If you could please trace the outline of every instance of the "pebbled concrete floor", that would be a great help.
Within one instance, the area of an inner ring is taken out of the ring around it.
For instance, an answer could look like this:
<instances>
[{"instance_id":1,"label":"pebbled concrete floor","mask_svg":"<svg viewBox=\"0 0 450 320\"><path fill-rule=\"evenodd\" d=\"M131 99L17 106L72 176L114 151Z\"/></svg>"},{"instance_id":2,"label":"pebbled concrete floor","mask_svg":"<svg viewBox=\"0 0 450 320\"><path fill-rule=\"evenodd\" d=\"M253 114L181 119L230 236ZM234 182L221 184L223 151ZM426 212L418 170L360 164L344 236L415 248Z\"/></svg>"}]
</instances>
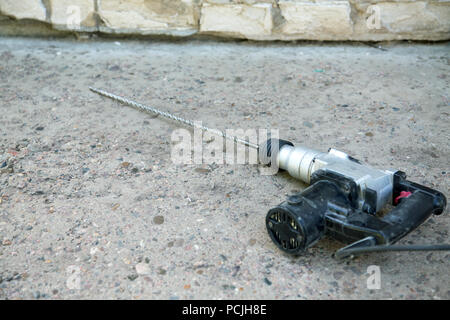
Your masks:
<instances>
[{"instance_id":1,"label":"pebbled concrete floor","mask_svg":"<svg viewBox=\"0 0 450 320\"><path fill-rule=\"evenodd\" d=\"M353 260L337 261L331 255L342 245L326 237L298 259L285 255L272 244L265 230L264 221L267 210L306 186L283 173L273 176L260 175L255 165L174 165L171 160L171 135L178 125L122 106L88 91L88 85L102 88L218 128L278 128L281 137L324 151L333 146L375 167L400 169L406 172L411 180L433 187L449 196L449 99L450 55L449 44L384 43L381 47L363 44L300 44L198 41L182 42L105 40L85 41L0 38L0 299L416 299L450 299L449 252L395 252L363 255ZM450 243L448 208L443 215L432 217L417 230L401 240L401 244ZM380 267L380 289L368 289L368 266Z\"/></svg>"}]
</instances>

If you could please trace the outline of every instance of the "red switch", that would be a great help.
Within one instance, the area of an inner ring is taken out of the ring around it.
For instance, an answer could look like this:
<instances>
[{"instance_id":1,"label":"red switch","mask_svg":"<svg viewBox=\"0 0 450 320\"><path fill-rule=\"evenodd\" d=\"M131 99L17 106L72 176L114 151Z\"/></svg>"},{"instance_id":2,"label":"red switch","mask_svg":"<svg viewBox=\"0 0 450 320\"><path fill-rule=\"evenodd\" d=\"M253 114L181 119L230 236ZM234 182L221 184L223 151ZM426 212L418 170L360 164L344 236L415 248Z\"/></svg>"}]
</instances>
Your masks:
<instances>
[{"instance_id":1,"label":"red switch","mask_svg":"<svg viewBox=\"0 0 450 320\"><path fill-rule=\"evenodd\" d=\"M401 191L399 196L396 197L394 201L394 204L397 205L402 198L406 198L410 196L412 193L413 192L405 191Z\"/></svg>"}]
</instances>

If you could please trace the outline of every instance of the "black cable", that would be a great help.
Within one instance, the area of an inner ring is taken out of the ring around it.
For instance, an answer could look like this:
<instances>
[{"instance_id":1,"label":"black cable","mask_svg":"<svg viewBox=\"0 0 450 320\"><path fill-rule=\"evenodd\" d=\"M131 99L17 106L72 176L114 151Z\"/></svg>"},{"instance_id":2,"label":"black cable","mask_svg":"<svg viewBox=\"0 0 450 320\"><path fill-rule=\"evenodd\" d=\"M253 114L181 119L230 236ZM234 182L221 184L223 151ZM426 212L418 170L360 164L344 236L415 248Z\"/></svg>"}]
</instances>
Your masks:
<instances>
[{"instance_id":1,"label":"black cable","mask_svg":"<svg viewBox=\"0 0 450 320\"><path fill-rule=\"evenodd\" d=\"M352 255L371 252L396 251L446 251L450 250L450 244L444 244L440 245L383 245L364 247L344 249L338 250L335 254L335 258L343 258Z\"/></svg>"}]
</instances>

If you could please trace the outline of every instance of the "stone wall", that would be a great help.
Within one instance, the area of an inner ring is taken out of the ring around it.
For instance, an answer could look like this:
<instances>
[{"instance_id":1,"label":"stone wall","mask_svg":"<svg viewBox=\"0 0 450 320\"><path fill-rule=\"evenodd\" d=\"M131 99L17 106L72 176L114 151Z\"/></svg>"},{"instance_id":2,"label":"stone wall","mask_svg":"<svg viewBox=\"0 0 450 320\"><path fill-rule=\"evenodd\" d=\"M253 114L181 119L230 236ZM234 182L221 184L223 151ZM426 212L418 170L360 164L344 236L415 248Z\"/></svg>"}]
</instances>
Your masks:
<instances>
[{"instance_id":1,"label":"stone wall","mask_svg":"<svg viewBox=\"0 0 450 320\"><path fill-rule=\"evenodd\" d=\"M195 35L210 35L229 38L240 38L256 40L350 40L373 41L406 39L413 40L450 40L450 0L409 1L405 0L310 0L152 0L0 0L0 34L39 34L38 28L53 32L73 31L78 33L93 32L112 34L165 35L183 37Z\"/></svg>"}]
</instances>

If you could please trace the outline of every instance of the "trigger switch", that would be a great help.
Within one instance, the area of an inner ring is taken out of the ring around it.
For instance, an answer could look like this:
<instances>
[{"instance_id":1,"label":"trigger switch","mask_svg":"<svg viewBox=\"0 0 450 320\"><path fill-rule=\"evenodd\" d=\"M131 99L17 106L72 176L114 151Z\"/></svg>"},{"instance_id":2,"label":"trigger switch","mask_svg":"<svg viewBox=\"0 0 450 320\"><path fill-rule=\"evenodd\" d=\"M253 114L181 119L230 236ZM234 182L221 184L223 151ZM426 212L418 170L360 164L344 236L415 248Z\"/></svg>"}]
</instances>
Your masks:
<instances>
[{"instance_id":1,"label":"trigger switch","mask_svg":"<svg viewBox=\"0 0 450 320\"><path fill-rule=\"evenodd\" d=\"M405 191L401 191L399 196L396 197L394 201L395 206L396 205L399 204L400 200L404 198L408 198L412 193L413 192Z\"/></svg>"}]
</instances>

